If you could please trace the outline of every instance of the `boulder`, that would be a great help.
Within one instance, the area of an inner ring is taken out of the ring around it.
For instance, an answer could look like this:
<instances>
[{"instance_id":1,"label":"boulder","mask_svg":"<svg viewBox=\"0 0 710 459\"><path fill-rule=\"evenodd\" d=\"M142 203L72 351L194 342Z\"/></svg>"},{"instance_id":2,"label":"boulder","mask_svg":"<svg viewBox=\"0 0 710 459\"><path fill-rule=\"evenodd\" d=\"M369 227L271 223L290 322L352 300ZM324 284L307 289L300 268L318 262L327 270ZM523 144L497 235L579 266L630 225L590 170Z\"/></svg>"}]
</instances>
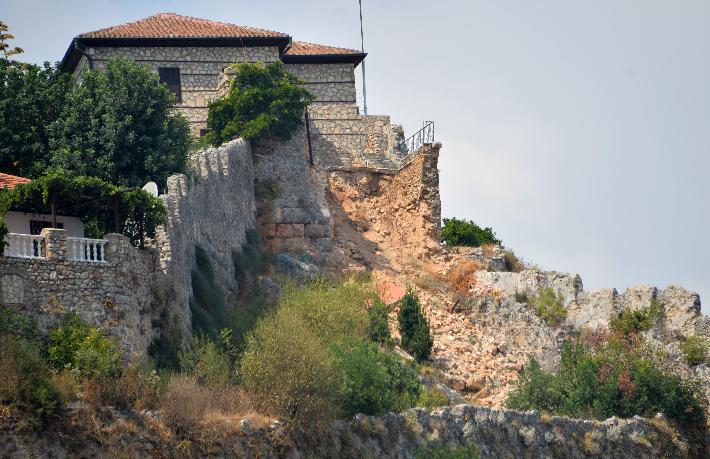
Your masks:
<instances>
[{"instance_id":1,"label":"boulder","mask_svg":"<svg viewBox=\"0 0 710 459\"><path fill-rule=\"evenodd\" d=\"M321 275L319 268L315 265L301 261L286 253L279 253L274 258L274 268L277 273L290 276L302 281L313 279Z\"/></svg>"}]
</instances>

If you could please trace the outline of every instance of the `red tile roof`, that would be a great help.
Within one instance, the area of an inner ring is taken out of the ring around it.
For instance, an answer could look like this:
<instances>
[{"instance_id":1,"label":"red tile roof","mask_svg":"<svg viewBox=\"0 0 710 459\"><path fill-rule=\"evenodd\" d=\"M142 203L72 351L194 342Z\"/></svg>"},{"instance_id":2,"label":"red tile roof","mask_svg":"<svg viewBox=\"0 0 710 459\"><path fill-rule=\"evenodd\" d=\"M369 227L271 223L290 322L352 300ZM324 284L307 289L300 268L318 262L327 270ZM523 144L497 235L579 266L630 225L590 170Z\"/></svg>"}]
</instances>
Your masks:
<instances>
[{"instance_id":1,"label":"red tile roof","mask_svg":"<svg viewBox=\"0 0 710 459\"><path fill-rule=\"evenodd\" d=\"M297 41L293 41L291 46L286 53L288 55L302 55L307 56L330 55L337 55L341 54L345 55L356 54L361 54L361 51L352 49L342 48L329 46Z\"/></svg>"},{"instance_id":2,"label":"red tile roof","mask_svg":"<svg viewBox=\"0 0 710 459\"><path fill-rule=\"evenodd\" d=\"M79 35L79 38L213 38L262 37L266 38L273 37L288 37L287 34L256 28L240 26L226 23L180 15L173 13L160 13L144 19L98 30Z\"/></svg>"},{"instance_id":3,"label":"red tile roof","mask_svg":"<svg viewBox=\"0 0 710 459\"><path fill-rule=\"evenodd\" d=\"M15 187L16 185L21 184L28 183L32 180L25 178L21 177L2 173L0 173L0 188L6 188L11 189Z\"/></svg>"}]
</instances>

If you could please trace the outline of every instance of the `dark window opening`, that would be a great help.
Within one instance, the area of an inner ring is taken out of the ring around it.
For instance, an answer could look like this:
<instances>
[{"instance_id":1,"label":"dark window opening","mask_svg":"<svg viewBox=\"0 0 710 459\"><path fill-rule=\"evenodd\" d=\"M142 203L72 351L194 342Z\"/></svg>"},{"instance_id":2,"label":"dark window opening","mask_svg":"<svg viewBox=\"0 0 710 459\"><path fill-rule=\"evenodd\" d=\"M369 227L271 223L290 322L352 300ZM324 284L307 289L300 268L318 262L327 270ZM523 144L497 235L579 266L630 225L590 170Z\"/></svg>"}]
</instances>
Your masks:
<instances>
[{"instance_id":1,"label":"dark window opening","mask_svg":"<svg viewBox=\"0 0 710 459\"><path fill-rule=\"evenodd\" d=\"M210 129L209 129L204 128L199 130L199 136L200 138L205 136L206 135L210 132Z\"/></svg>"},{"instance_id":2,"label":"dark window opening","mask_svg":"<svg viewBox=\"0 0 710 459\"><path fill-rule=\"evenodd\" d=\"M177 102L182 102L181 91L180 72L180 68L158 68L159 74L160 82L165 83L168 87L176 96Z\"/></svg>"},{"instance_id":3,"label":"dark window opening","mask_svg":"<svg viewBox=\"0 0 710 459\"><path fill-rule=\"evenodd\" d=\"M39 235L42 229L47 228L52 228L52 221L46 221L30 220L30 235ZM57 229L64 229L64 226L62 222L57 222Z\"/></svg>"}]
</instances>

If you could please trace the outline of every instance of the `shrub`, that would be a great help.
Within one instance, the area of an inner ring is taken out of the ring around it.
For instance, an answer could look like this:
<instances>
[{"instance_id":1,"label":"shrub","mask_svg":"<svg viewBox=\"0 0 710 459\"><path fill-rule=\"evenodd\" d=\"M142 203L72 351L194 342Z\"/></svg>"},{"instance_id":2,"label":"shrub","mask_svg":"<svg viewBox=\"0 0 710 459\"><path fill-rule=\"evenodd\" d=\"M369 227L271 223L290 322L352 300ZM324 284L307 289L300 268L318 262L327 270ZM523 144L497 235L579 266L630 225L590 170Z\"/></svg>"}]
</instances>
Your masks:
<instances>
[{"instance_id":1,"label":"shrub","mask_svg":"<svg viewBox=\"0 0 710 459\"><path fill-rule=\"evenodd\" d=\"M104 337L100 330L88 326L74 313L70 313L61 326L51 330L49 336L48 354L50 363L57 369L69 368L84 377L112 377L118 373L120 362L120 352L116 344Z\"/></svg>"},{"instance_id":2,"label":"shrub","mask_svg":"<svg viewBox=\"0 0 710 459\"><path fill-rule=\"evenodd\" d=\"M311 93L302 87L298 78L285 69L281 62L266 65L262 63L242 63L234 65L235 75L230 84L227 95L209 104L207 126L211 131L207 136L210 143L215 146L239 137L247 139L275 138L286 140L290 138L293 131L302 124L304 108L314 99Z\"/></svg>"},{"instance_id":3,"label":"shrub","mask_svg":"<svg viewBox=\"0 0 710 459\"><path fill-rule=\"evenodd\" d=\"M367 335L371 341L387 346L391 345L393 341L391 337L389 326L389 319L390 307L382 301L376 300L370 307L367 312L368 316Z\"/></svg>"},{"instance_id":4,"label":"shrub","mask_svg":"<svg viewBox=\"0 0 710 459\"><path fill-rule=\"evenodd\" d=\"M381 352L375 343L357 339L350 339L331 346L336 371L341 379L344 390L342 405L343 416L349 417L359 413L370 415L379 415L391 411L400 411L413 406L419 394L420 387L416 371L401 361L399 357L390 352Z\"/></svg>"},{"instance_id":5,"label":"shrub","mask_svg":"<svg viewBox=\"0 0 710 459\"><path fill-rule=\"evenodd\" d=\"M30 423L34 425L40 425L46 422L60 409L59 394L56 388L50 381L50 372L38 349L35 345L20 338L6 336L0 338L0 404L8 403L26 416Z\"/></svg>"},{"instance_id":6,"label":"shrub","mask_svg":"<svg viewBox=\"0 0 710 459\"><path fill-rule=\"evenodd\" d=\"M282 192L281 188L276 180L267 178L255 181L255 185L254 189L255 197L258 201L270 201L275 199L281 196Z\"/></svg>"},{"instance_id":7,"label":"shrub","mask_svg":"<svg viewBox=\"0 0 710 459\"><path fill-rule=\"evenodd\" d=\"M301 319L306 327L325 345L351 337L367 339L367 327L369 321L367 311L368 305L373 304L378 300L378 296L369 283L359 278L352 278L345 281L336 283L322 279L303 286L289 285L285 287L279 304L280 309L291 311Z\"/></svg>"},{"instance_id":8,"label":"shrub","mask_svg":"<svg viewBox=\"0 0 710 459\"><path fill-rule=\"evenodd\" d=\"M425 408L429 410L448 405L449 401L449 397L442 391L438 389L434 388L430 388L422 391L417 402L417 406Z\"/></svg>"},{"instance_id":9,"label":"shrub","mask_svg":"<svg viewBox=\"0 0 710 459\"><path fill-rule=\"evenodd\" d=\"M457 292L463 295L468 294L469 289L475 284L476 280L474 275L475 271L485 270L485 266L479 262L469 259L465 259L455 265L447 272L446 277L447 282L452 285Z\"/></svg>"},{"instance_id":10,"label":"shrub","mask_svg":"<svg viewBox=\"0 0 710 459\"><path fill-rule=\"evenodd\" d=\"M15 313L4 307L0 306L0 337L13 337L23 339L29 342L37 341L34 324L30 318L24 315Z\"/></svg>"},{"instance_id":11,"label":"shrub","mask_svg":"<svg viewBox=\"0 0 710 459\"><path fill-rule=\"evenodd\" d=\"M701 336L693 335L686 338L681 345L681 351L683 352L684 358L687 364L693 366L708 362L708 348L709 348L707 340Z\"/></svg>"},{"instance_id":12,"label":"shrub","mask_svg":"<svg viewBox=\"0 0 710 459\"><path fill-rule=\"evenodd\" d=\"M473 222L465 219L461 220L454 218L443 218L444 225L442 229L442 242L450 246L465 246L478 247L484 244L499 244L502 242L497 239L495 233L490 227L482 228Z\"/></svg>"},{"instance_id":13,"label":"shrub","mask_svg":"<svg viewBox=\"0 0 710 459\"><path fill-rule=\"evenodd\" d=\"M534 297L530 299L530 304L534 307L537 314L542 319L548 324L552 325L562 323L565 319L567 315L567 311L563 305L563 300L562 296L549 287L543 287L538 289L537 293Z\"/></svg>"},{"instance_id":14,"label":"shrub","mask_svg":"<svg viewBox=\"0 0 710 459\"><path fill-rule=\"evenodd\" d=\"M417 452L415 458L418 459L478 459L480 454L477 447L472 444L467 446L457 447L453 447L445 445L437 446L433 448L421 450Z\"/></svg>"},{"instance_id":15,"label":"shrub","mask_svg":"<svg viewBox=\"0 0 710 459\"><path fill-rule=\"evenodd\" d=\"M197 336L192 338L189 349L180 353L180 367L183 373L194 376L199 383L214 387L222 386L230 383L232 376L232 365L229 355L213 341L203 336Z\"/></svg>"},{"instance_id":16,"label":"shrub","mask_svg":"<svg viewBox=\"0 0 710 459\"><path fill-rule=\"evenodd\" d=\"M238 372L238 378L242 387L253 396L259 408L283 417L294 419L297 423L325 425L338 414L341 386L333 367L332 358L324 348L321 340L310 326L306 324L297 311L282 308L261 320L247 338L246 349L241 359Z\"/></svg>"},{"instance_id":17,"label":"shrub","mask_svg":"<svg viewBox=\"0 0 710 459\"><path fill-rule=\"evenodd\" d=\"M207 253L200 246L195 246L195 267L191 272L192 286L192 295L190 299L190 307L192 315L192 326L194 331L204 333L216 340L219 331L227 325L227 315L225 294L217 284L212 263Z\"/></svg>"},{"instance_id":18,"label":"shrub","mask_svg":"<svg viewBox=\"0 0 710 459\"><path fill-rule=\"evenodd\" d=\"M418 296L413 290L409 289L405 295L400 301L400 309L398 315L399 329L401 336L401 346L408 352L419 362L426 360L430 355L433 344L433 339L430 333L429 323L422 311Z\"/></svg>"},{"instance_id":19,"label":"shrub","mask_svg":"<svg viewBox=\"0 0 710 459\"><path fill-rule=\"evenodd\" d=\"M506 250L504 253L504 258L507 271L516 272L520 272L524 270L525 266L524 262L519 259L512 250Z\"/></svg>"},{"instance_id":20,"label":"shrub","mask_svg":"<svg viewBox=\"0 0 710 459\"><path fill-rule=\"evenodd\" d=\"M649 356L635 346L634 341L610 336L604 341L597 340L591 344L583 339L566 342L563 347L560 370L556 373L545 372L533 358L521 374L519 385L510 395L507 404L509 408L524 411L534 409L564 416L603 419L613 416L628 417L636 415L649 417L658 412L681 421L694 422L700 421L703 416L703 398L699 384L695 381L686 380L675 374L665 373L657 367Z\"/></svg>"},{"instance_id":21,"label":"shrub","mask_svg":"<svg viewBox=\"0 0 710 459\"><path fill-rule=\"evenodd\" d=\"M516 302L521 303L528 303L529 301L529 296L527 292L528 291L516 291L514 295L515 299Z\"/></svg>"},{"instance_id":22,"label":"shrub","mask_svg":"<svg viewBox=\"0 0 710 459\"><path fill-rule=\"evenodd\" d=\"M617 316L610 319L610 326L613 330L623 334L630 334L652 329L664 315L664 305L655 298L648 307L631 310L629 309L623 311Z\"/></svg>"}]
</instances>

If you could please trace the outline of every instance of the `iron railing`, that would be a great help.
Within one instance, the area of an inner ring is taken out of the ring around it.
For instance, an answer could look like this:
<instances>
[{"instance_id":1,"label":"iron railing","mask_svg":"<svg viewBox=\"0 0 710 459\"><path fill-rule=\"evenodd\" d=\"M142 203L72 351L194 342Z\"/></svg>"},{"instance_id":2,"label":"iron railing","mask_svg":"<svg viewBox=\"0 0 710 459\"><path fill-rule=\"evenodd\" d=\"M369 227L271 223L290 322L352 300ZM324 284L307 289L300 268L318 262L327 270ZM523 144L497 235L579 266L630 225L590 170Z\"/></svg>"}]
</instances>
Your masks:
<instances>
[{"instance_id":1,"label":"iron railing","mask_svg":"<svg viewBox=\"0 0 710 459\"><path fill-rule=\"evenodd\" d=\"M419 150L424 144L429 144L434 143L434 121L424 121L422 128L407 139L400 143L400 150L405 150L407 153L412 154Z\"/></svg>"}]
</instances>

